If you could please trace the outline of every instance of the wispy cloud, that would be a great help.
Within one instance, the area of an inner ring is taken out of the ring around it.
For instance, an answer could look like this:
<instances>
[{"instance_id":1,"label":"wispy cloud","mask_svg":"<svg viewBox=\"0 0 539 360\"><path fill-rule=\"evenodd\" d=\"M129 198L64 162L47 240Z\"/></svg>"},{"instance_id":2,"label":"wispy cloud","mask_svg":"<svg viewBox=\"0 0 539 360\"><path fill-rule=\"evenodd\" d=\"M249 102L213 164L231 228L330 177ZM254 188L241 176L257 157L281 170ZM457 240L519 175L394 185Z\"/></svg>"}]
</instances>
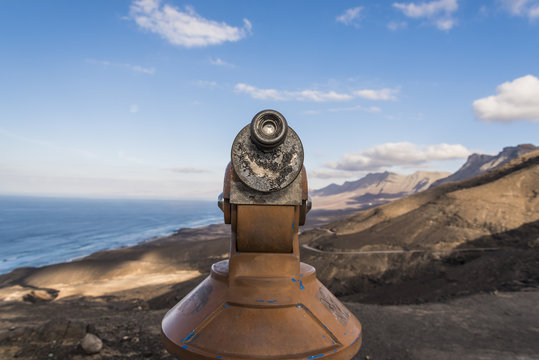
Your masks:
<instances>
[{"instance_id":1,"label":"wispy cloud","mask_svg":"<svg viewBox=\"0 0 539 360\"><path fill-rule=\"evenodd\" d=\"M188 167L177 167L168 169L167 170L177 173L186 174L205 173L210 173L211 171L207 169L202 168Z\"/></svg>"},{"instance_id":2,"label":"wispy cloud","mask_svg":"<svg viewBox=\"0 0 539 360\"><path fill-rule=\"evenodd\" d=\"M214 81L206 80L195 80L197 81L193 81L193 84L199 87L204 88L210 88L208 89L214 88L218 86L218 83Z\"/></svg>"},{"instance_id":3,"label":"wispy cloud","mask_svg":"<svg viewBox=\"0 0 539 360\"><path fill-rule=\"evenodd\" d=\"M225 61L220 58L210 58L209 60L210 64L217 66L228 67L234 67L234 65Z\"/></svg>"},{"instance_id":4,"label":"wispy cloud","mask_svg":"<svg viewBox=\"0 0 539 360\"><path fill-rule=\"evenodd\" d=\"M275 100L286 101L290 100L303 101L326 102L339 101L348 101L357 98L362 98L370 100L396 100L396 94L400 91L397 89L391 89L387 88L375 90L373 89L366 89L356 90L349 92L323 91L310 89L294 91L271 89L262 89L243 83L239 83L235 85L235 91L247 94L256 99L267 100Z\"/></svg>"},{"instance_id":5,"label":"wispy cloud","mask_svg":"<svg viewBox=\"0 0 539 360\"><path fill-rule=\"evenodd\" d=\"M435 1L402 3L394 3L393 7L400 10L406 16L410 18L421 19L427 19L436 26L439 30L449 30L455 26L456 22L452 14L458 10L458 0L437 0Z\"/></svg>"},{"instance_id":6,"label":"wispy cloud","mask_svg":"<svg viewBox=\"0 0 539 360\"><path fill-rule=\"evenodd\" d=\"M501 0L502 5L513 15L518 16L523 16L527 17L531 20L538 19L539 17L539 0Z\"/></svg>"},{"instance_id":7,"label":"wispy cloud","mask_svg":"<svg viewBox=\"0 0 539 360\"><path fill-rule=\"evenodd\" d=\"M497 121L500 122L511 122L520 120L539 121L539 78L532 75L527 75L511 81L506 82L498 86L496 90L498 94L479 99L473 102L473 109L477 118L487 122Z\"/></svg>"},{"instance_id":8,"label":"wispy cloud","mask_svg":"<svg viewBox=\"0 0 539 360\"><path fill-rule=\"evenodd\" d=\"M137 113L139 110L139 108L137 104L131 104L129 108L129 112L132 113Z\"/></svg>"},{"instance_id":9,"label":"wispy cloud","mask_svg":"<svg viewBox=\"0 0 539 360\"><path fill-rule=\"evenodd\" d=\"M133 71L147 74L152 75L155 73L155 68L151 67L152 68L146 68L138 65L124 64L122 65L125 66L129 68Z\"/></svg>"},{"instance_id":10,"label":"wispy cloud","mask_svg":"<svg viewBox=\"0 0 539 360\"><path fill-rule=\"evenodd\" d=\"M308 178L327 179L350 178L348 177L354 176L356 175L351 173L353 172L347 171L339 170L323 168L318 168L320 169L308 170Z\"/></svg>"},{"instance_id":11,"label":"wispy cloud","mask_svg":"<svg viewBox=\"0 0 539 360\"><path fill-rule=\"evenodd\" d=\"M196 13L193 7L187 6L182 10L167 4L162 5L160 0L135 0L130 7L130 15L139 27L159 35L174 45L186 47L201 47L220 44L226 42L234 42L244 38L251 33L252 26L248 19L243 19L243 27L237 27L231 26L223 22L219 22L205 18Z\"/></svg>"},{"instance_id":12,"label":"wispy cloud","mask_svg":"<svg viewBox=\"0 0 539 360\"><path fill-rule=\"evenodd\" d=\"M387 28L393 31L395 31L406 28L407 26L407 22L403 21L391 21L387 24Z\"/></svg>"},{"instance_id":13,"label":"wispy cloud","mask_svg":"<svg viewBox=\"0 0 539 360\"><path fill-rule=\"evenodd\" d=\"M365 99L374 100L396 100L396 94L400 91L396 88L384 88L379 90L368 89L358 90L354 91L354 95Z\"/></svg>"},{"instance_id":14,"label":"wispy cloud","mask_svg":"<svg viewBox=\"0 0 539 360\"><path fill-rule=\"evenodd\" d=\"M407 142L400 142L396 143L386 143L355 152L346 154L336 162L326 164L327 168L343 171L377 171L393 167L427 166L431 161L449 160L467 157L471 152L462 145L458 144L452 144L418 145Z\"/></svg>"},{"instance_id":15,"label":"wispy cloud","mask_svg":"<svg viewBox=\"0 0 539 360\"><path fill-rule=\"evenodd\" d=\"M16 140L40 146L51 149L57 150L63 152L68 152L76 154L81 156L85 158L97 158L96 154L90 151L82 149L63 146L47 140L38 139L30 137L24 136L19 135L8 130L0 128L0 135Z\"/></svg>"},{"instance_id":16,"label":"wispy cloud","mask_svg":"<svg viewBox=\"0 0 539 360\"><path fill-rule=\"evenodd\" d=\"M118 158L125 161L129 163L132 163L140 165L145 164L146 162L144 159L127 154L128 153L124 150L118 150L117 154Z\"/></svg>"},{"instance_id":17,"label":"wispy cloud","mask_svg":"<svg viewBox=\"0 0 539 360\"><path fill-rule=\"evenodd\" d=\"M363 9L363 7L359 6L360 7L356 7L348 9L342 14L336 17L336 21L344 24L353 26L358 27L360 23L361 13Z\"/></svg>"},{"instance_id":18,"label":"wispy cloud","mask_svg":"<svg viewBox=\"0 0 539 360\"><path fill-rule=\"evenodd\" d=\"M381 112L380 108L376 106L371 106L367 107L360 105L355 105L357 106L332 108L328 109L328 111L333 112L337 112L358 111L364 111L374 113Z\"/></svg>"},{"instance_id":19,"label":"wispy cloud","mask_svg":"<svg viewBox=\"0 0 539 360\"><path fill-rule=\"evenodd\" d=\"M106 68L113 67L124 68L130 70L134 72L146 74L150 75L154 75L157 70L153 67L145 67L138 65L134 65L127 63L122 63L114 62L103 60L87 59L86 61L89 63L101 65Z\"/></svg>"},{"instance_id":20,"label":"wispy cloud","mask_svg":"<svg viewBox=\"0 0 539 360\"><path fill-rule=\"evenodd\" d=\"M320 111L318 110L303 110L301 113L305 115L316 115L320 114Z\"/></svg>"}]
</instances>

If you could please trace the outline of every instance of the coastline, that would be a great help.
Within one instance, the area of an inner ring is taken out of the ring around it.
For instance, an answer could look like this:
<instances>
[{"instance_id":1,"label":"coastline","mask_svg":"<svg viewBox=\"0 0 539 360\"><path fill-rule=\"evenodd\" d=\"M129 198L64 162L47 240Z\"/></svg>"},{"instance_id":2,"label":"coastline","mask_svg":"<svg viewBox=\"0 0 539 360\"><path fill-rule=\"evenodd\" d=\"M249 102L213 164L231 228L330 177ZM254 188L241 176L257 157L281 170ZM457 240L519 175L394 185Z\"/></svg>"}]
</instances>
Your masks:
<instances>
[{"instance_id":1,"label":"coastline","mask_svg":"<svg viewBox=\"0 0 539 360\"><path fill-rule=\"evenodd\" d=\"M197 227L219 222L221 214L214 201L112 199L49 198L39 197L24 197L14 196L0 200L0 246L3 250L0 259L0 274L4 274L21 267L36 267L77 260L99 251L116 249L134 245L159 237L171 235L180 228Z\"/></svg>"},{"instance_id":2,"label":"coastline","mask_svg":"<svg viewBox=\"0 0 539 360\"><path fill-rule=\"evenodd\" d=\"M78 260L36 268L20 268L0 278L0 358L37 359L49 358L82 360L87 359L150 359L173 360L160 343L160 323L165 313L206 277L212 264L227 257L229 249L230 227L224 224L213 224L201 227L180 229L171 235L149 240L130 247L98 252ZM449 359L506 358L533 359L539 351L534 330L539 326L539 319L535 311L539 298L539 287L533 286L490 292L464 292L457 296L436 298L436 288L419 276L412 280L410 291L413 295L408 301L384 305L389 294L407 296L400 287L368 273L365 279L371 279L373 285L357 291L370 292L374 297L361 299L342 295L341 275L333 271L350 271L347 264L361 265L363 258L317 253L302 247L302 260L315 266L319 279L329 287L361 321L365 336L360 352L352 359ZM300 242L306 244L321 234L328 234L329 222L349 214L315 212L300 237ZM86 355L79 342L87 333L96 334L104 344L99 354ZM417 260L419 255L405 254L394 259ZM432 294L431 300L415 301L418 295ZM357 269L353 269L359 285L364 281ZM390 257L385 255L374 257L375 264Z\"/></svg>"},{"instance_id":3,"label":"coastline","mask_svg":"<svg viewBox=\"0 0 539 360\"><path fill-rule=\"evenodd\" d=\"M39 290L50 293L52 298L57 300L73 296L100 296L109 295L131 297L130 292L137 288L149 288L157 285L161 290L138 291L137 296L145 299L168 289L173 284L185 281L208 273L213 260L227 257L229 248L230 226L223 223L214 223L198 227L178 229L169 235L150 238L134 245L111 249L101 250L85 256L68 261L37 267L25 267L17 268L8 273L0 275L0 301L17 301ZM336 211L314 210L309 216L306 225L302 228L302 232L308 231L349 215L355 211ZM183 250L188 245L192 248L188 257Z\"/></svg>"}]
</instances>

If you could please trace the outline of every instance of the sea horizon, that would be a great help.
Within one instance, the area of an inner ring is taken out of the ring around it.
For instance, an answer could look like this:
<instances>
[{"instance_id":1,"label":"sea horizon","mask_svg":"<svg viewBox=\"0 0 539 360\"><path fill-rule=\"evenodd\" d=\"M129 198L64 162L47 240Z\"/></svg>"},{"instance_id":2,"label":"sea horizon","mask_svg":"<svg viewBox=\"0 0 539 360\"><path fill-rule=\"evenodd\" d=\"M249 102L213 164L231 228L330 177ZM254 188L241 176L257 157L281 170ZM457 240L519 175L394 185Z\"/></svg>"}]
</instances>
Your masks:
<instances>
[{"instance_id":1,"label":"sea horizon","mask_svg":"<svg viewBox=\"0 0 539 360\"><path fill-rule=\"evenodd\" d=\"M21 267L37 267L79 259L99 251L116 249L141 243L158 237L170 235L182 228L189 228L203 226L222 221L222 215L215 201L183 199L115 198L60 197L50 196L0 195L0 275Z\"/></svg>"}]
</instances>

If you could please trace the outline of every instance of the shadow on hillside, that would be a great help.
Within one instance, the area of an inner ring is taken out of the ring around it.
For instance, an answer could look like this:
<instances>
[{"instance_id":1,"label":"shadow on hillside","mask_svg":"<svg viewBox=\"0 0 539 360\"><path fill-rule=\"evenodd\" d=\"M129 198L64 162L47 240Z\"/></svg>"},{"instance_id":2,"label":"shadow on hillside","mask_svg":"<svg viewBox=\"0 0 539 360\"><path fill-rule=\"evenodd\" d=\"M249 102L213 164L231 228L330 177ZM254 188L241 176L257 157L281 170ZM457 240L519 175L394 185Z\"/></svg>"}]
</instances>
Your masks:
<instances>
[{"instance_id":1,"label":"shadow on hillside","mask_svg":"<svg viewBox=\"0 0 539 360\"><path fill-rule=\"evenodd\" d=\"M375 274L366 275L343 271L337 276L326 268L318 272L320 280L333 292L343 300L379 304L409 304L442 301L455 297L484 292L495 292L496 290L515 291L528 287L535 287L539 285L539 221L523 224L520 228L481 237L463 244L459 248L472 248L495 247L500 249L493 251L475 252L427 253L397 254L384 256L388 263L388 270ZM311 254L311 258L322 257L315 262L317 267L326 265L323 258L326 257L331 266L347 268L361 256L364 263L366 255L341 255ZM372 255L374 261L379 261L381 256Z\"/></svg>"}]
</instances>

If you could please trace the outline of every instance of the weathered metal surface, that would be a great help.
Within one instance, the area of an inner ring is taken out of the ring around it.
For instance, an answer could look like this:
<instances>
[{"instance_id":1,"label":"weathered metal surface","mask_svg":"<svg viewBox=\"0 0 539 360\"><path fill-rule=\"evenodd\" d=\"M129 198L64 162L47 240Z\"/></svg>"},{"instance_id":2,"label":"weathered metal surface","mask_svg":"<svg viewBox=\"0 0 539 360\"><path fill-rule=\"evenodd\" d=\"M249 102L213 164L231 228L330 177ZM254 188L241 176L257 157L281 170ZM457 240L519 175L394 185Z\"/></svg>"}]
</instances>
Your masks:
<instances>
[{"instance_id":1,"label":"weathered metal surface","mask_svg":"<svg viewBox=\"0 0 539 360\"><path fill-rule=\"evenodd\" d=\"M234 141L231 152L232 164L237 175L244 184L257 191L264 192L273 192L283 189L292 183L300 173L302 169L304 157L303 147L299 138L295 132L289 127L288 133L283 143L270 151L266 152L262 151L251 141L250 130L250 126L246 126L240 132Z\"/></svg>"},{"instance_id":2,"label":"weathered metal surface","mask_svg":"<svg viewBox=\"0 0 539 360\"><path fill-rule=\"evenodd\" d=\"M225 222L231 223L230 258L212 265L211 275L167 313L162 322L162 336L165 347L172 354L182 359L204 360L215 359L243 360L248 359L302 360L319 359L351 359L359 350L362 340L361 323L316 278L316 270L311 266L300 262L298 228L304 221L310 206L306 173L303 167L303 149L299 140L287 145L287 141L297 136L290 127L284 142L272 149L266 144L262 151L246 137L247 127L240 132L234 143L231 166L227 167L223 192L218 201L220 207L225 213ZM279 131L277 124L260 122L259 126L265 132ZM261 183L267 190L257 190Z\"/></svg>"},{"instance_id":3,"label":"weathered metal surface","mask_svg":"<svg viewBox=\"0 0 539 360\"><path fill-rule=\"evenodd\" d=\"M300 174L290 185L280 191L266 193L254 190L246 185L238 179L237 181L232 180L230 183L230 203L235 204L246 204L285 205L301 205L302 201L302 188L301 190L302 175Z\"/></svg>"}]
</instances>

